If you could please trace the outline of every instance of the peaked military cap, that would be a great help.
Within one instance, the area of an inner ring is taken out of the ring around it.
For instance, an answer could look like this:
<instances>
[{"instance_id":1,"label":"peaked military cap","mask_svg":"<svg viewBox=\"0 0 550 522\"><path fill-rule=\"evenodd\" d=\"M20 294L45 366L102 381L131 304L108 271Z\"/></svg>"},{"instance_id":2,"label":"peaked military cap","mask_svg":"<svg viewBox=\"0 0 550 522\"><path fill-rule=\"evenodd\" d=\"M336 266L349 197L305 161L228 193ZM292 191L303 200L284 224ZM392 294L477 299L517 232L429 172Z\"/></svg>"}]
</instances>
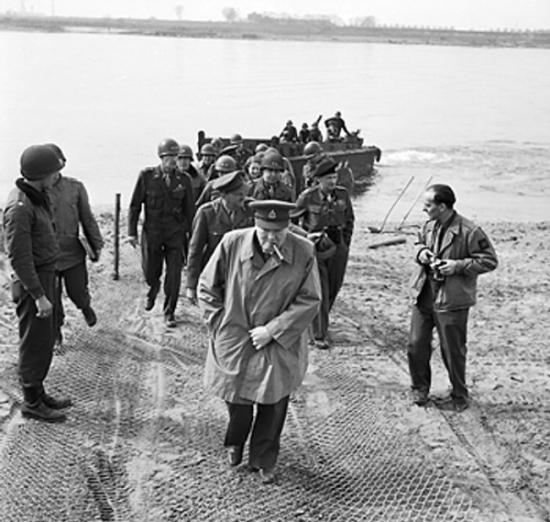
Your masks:
<instances>
[{"instance_id":1,"label":"peaked military cap","mask_svg":"<svg viewBox=\"0 0 550 522\"><path fill-rule=\"evenodd\" d=\"M237 169L236 171L225 174L218 178L213 181L212 188L215 190L225 193L233 192L241 188L245 184L244 180L245 176L243 171Z\"/></svg>"},{"instance_id":2,"label":"peaked military cap","mask_svg":"<svg viewBox=\"0 0 550 522\"><path fill-rule=\"evenodd\" d=\"M288 226L290 218L290 211L296 209L296 204L279 200L257 200L250 203L249 207L255 211L254 215L256 224L262 228L268 230L279 230Z\"/></svg>"},{"instance_id":3,"label":"peaked military cap","mask_svg":"<svg viewBox=\"0 0 550 522\"><path fill-rule=\"evenodd\" d=\"M334 160L329 157L325 157L318 163L313 172L313 177L321 177L326 175L335 173L336 171L337 164Z\"/></svg>"}]
</instances>

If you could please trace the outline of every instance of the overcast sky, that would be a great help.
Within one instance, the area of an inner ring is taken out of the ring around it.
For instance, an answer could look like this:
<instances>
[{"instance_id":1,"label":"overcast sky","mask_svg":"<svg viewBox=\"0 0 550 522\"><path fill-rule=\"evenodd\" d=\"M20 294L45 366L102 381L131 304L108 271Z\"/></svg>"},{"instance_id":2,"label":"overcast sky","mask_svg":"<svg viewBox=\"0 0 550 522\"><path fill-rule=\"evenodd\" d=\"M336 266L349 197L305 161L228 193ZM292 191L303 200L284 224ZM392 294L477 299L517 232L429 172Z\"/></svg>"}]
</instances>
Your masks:
<instances>
[{"instance_id":1,"label":"overcast sky","mask_svg":"<svg viewBox=\"0 0 550 522\"><path fill-rule=\"evenodd\" d=\"M340 16L346 23L356 17L374 16L379 25L413 25L437 27L453 27L457 29L550 29L550 0L270 0L44 0L0 0L0 11L5 12L9 10L20 11L23 4L28 12L51 14L54 8L57 15L100 16L175 19L177 5L183 6L183 18L191 20L221 20L223 7L234 7L243 18L251 12L280 14L285 13L298 16L319 14Z\"/></svg>"}]
</instances>

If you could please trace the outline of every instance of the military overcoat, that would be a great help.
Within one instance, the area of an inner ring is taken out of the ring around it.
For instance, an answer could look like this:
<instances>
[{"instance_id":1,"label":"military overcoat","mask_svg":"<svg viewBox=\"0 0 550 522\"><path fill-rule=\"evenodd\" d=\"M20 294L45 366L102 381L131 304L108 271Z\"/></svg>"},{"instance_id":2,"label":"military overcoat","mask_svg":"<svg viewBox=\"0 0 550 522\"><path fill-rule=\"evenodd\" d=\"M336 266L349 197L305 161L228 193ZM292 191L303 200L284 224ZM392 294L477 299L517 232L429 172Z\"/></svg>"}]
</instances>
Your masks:
<instances>
[{"instance_id":1,"label":"military overcoat","mask_svg":"<svg viewBox=\"0 0 550 522\"><path fill-rule=\"evenodd\" d=\"M227 401L234 403L255 402L265 404L272 404L287 396L301 384L307 368L307 329L317 312L322 297L313 244L307 240L290 232L280 250L281 257L273 255L265 261L254 245L255 228L228 232L215 250L199 279L198 296L210 334L210 339L205 370L205 385L209 391ZM272 341L259 351L254 348L248 331L259 326L265 326L273 337Z\"/></svg>"}]
</instances>

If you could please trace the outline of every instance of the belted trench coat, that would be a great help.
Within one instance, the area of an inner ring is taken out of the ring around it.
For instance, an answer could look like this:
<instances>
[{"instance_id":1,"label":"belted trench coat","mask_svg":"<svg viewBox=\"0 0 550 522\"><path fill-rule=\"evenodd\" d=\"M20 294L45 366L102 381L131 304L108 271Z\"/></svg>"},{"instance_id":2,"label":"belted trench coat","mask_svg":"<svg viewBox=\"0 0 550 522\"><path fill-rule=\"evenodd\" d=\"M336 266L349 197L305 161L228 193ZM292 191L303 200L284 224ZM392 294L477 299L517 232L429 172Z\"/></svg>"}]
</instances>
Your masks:
<instances>
[{"instance_id":1,"label":"belted trench coat","mask_svg":"<svg viewBox=\"0 0 550 522\"><path fill-rule=\"evenodd\" d=\"M254 245L255 228L229 231L215 250L199 279L198 296L210 334L205 370L205 386L212 393L229 402L272 404L287 396L301 384L307 368L308 349L307 344L307 329L319 309L321 291L313 244L308 240L289 232L280 250L281 257L274 255L265 261ZM254 348L249 331L258 326L265 326L273 337L272 341L259 351Z\"/></svg>"}]
</instances>

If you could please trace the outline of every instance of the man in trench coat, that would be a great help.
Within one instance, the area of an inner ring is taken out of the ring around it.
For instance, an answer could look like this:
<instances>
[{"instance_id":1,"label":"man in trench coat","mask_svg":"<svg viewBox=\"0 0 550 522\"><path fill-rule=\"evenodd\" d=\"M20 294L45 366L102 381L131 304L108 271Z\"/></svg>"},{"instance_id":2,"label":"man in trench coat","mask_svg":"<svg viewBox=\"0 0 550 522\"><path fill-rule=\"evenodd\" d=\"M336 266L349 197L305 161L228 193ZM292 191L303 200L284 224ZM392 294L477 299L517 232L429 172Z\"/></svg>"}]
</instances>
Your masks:
<instances>
[{"instance_id":1,"label":"man in trench coat","mask_svg":"<svg viewBox=\"0 0 550 522\"><path fill-rule=\"evenodd\" d=\"M301 384L307 368L307 329L317 312L321 299L321 290L313 243L288 231L289 211L296 207L291 203L273 200L251 202L255 215L255 228L229 231L215 250L199 279L198 296L210 334L210 340L205 369L205 385L208 390L226 401L229 417L225 440L230 465L235 466L241 462L244 446L250 432L249 464L252 470L259 471L262 483L271 483L275 480L274 471L280 447L280 438L285 422L289 396ZM257 408L254 420L254 404Z\"/></svg>"}]
</instances>

